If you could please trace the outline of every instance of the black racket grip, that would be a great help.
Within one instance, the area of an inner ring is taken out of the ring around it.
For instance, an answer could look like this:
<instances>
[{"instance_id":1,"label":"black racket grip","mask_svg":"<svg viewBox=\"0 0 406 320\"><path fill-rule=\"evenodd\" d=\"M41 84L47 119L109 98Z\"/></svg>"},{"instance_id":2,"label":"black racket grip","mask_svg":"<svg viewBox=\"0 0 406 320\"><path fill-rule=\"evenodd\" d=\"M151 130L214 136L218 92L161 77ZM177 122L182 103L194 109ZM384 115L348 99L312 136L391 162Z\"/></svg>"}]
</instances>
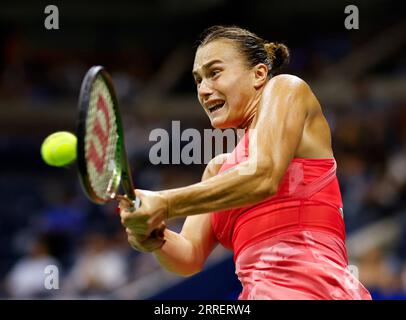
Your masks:
<instances>
[{"instance_id":1,"label":"black racket grip","mask_svg":"<svg viewBox=\"0 0 406 320\"><path fill-rule=\"evenodd\" d=\"M134 211L140 208L141 204L141 200L137 197L136 196L135 200L131 201L133 202L133 209Z\"/></svg>"}]
</instances>

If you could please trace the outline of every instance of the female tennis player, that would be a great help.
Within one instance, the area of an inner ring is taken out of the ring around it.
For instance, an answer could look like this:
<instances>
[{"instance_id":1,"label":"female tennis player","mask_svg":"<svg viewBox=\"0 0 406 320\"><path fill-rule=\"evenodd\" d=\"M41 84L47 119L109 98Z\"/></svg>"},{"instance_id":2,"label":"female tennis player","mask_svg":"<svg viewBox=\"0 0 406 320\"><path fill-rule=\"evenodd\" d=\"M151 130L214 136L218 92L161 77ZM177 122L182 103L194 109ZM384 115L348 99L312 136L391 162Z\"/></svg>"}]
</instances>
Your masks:
<instances>
[{"instance_id":1,"label":"female tennis player","mask_svg":"<svg viewBox=\"0 0 406 320\"><path fill-rule=\"evenodd\" d=\"M157 192L135 190L143 205L135 212L128 211L124 200L120 203L122 224L126 227L130 246L143 252L153 252L162 266L168 270L185 276L194 274L202 269L207 258L217 243L233 251L237 275L243 286L239 299L371 299L370 294L349 271L346 247L341 195L336 175L336 164L332 150L330 129L317 99L308 85L301 78L286 74L274 75L277 70L288 62L289 54L286 45L267 42L249 31L236 27L216 26L208 29L196 52L193 69L199 100L214 128L245 128L245 134L232 153L218 156L207 165L200 183L180 188ZM181 234L165 229L163 241L149 235L167 219L187 216Z\"/></svg>"}]
</instances>

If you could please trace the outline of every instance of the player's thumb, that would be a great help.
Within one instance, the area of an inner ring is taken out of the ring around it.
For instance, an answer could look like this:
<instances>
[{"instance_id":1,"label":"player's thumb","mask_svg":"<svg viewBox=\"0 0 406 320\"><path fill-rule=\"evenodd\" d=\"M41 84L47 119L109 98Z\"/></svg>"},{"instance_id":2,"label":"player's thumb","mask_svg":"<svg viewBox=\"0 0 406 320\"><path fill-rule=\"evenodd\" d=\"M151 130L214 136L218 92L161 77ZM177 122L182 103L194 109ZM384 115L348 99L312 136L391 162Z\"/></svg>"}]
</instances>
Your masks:
<instances>
[{"instance_id":1,"label":"player's thumb","mask_svg":"<svg viewBox=\"0 0 406 320\"><path fill-rule=\"evenodd\" d=\"M146 190L139 189L135 189L134 192L136 196L137 197L141 199L143 199L145 194L145 192Z\"/></svg>"}]
</instances>

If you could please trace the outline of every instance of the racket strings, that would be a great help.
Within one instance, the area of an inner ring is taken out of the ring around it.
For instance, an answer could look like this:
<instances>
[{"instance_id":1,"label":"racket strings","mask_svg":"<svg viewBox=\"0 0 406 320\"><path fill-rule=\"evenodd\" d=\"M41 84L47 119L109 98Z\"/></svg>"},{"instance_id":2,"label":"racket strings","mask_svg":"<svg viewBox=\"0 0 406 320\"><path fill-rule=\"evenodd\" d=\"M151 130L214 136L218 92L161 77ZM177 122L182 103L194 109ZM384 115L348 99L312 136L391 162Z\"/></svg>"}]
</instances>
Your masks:
<instances>
[{"instance_id":1,"label":"racket strings","mask_svg":"<svg viewBox=\"0 0 406 320\"><path fill-rule=\"evenodd\" d=\"M120 180L120 162L118 157L120 153L118 152L117 147L119 144L119 137L114 108L114 103L107 86L102 77L98 76L93 84L90 96L88 115L86 122L85 147L85 153L88 173L91 186L97 196L106 200L115 196Z\"/></svg>"}]
</instances>

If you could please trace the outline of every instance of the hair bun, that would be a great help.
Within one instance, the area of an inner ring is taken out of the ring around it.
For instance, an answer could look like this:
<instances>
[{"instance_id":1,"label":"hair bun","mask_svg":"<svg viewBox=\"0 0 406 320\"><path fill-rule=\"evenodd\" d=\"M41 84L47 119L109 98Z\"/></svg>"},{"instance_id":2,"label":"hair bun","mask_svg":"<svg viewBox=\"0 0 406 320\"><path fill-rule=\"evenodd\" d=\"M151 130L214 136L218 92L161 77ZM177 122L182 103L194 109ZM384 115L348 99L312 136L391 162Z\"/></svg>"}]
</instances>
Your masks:
<instances>
[{"instance_id":1,"label":"hair bun","mask_svg":"<svg viewBox=\"0 0 406 320\"><path fill-rule=\"evenodd\" d=\"M264 47L270 59L272 64L272 68L271 72L273 75L273 73L289 63L290 55L289 50L285 44L274 42L269 42L264 44Z\"/></svg>"}]
</instances>

